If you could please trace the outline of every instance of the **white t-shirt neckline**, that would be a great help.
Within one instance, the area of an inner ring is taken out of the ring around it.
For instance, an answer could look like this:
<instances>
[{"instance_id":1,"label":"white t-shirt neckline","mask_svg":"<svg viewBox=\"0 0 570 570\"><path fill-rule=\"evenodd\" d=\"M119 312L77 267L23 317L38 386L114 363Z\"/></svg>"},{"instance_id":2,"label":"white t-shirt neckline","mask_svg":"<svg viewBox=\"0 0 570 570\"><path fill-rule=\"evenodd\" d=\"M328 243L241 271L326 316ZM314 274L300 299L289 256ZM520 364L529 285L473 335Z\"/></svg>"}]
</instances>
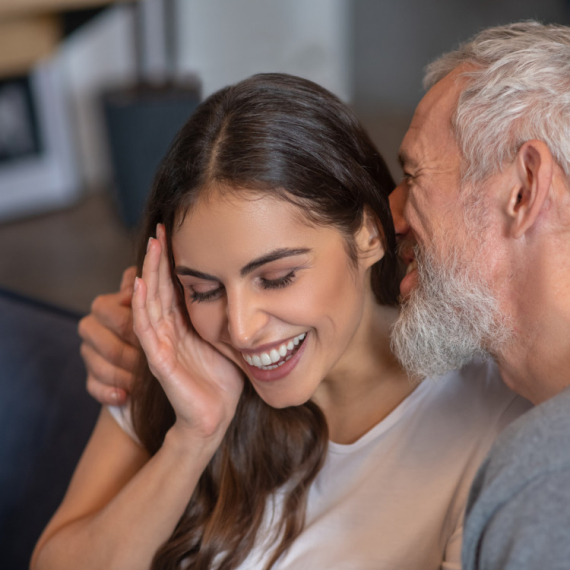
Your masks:
<instances>
[{"instance_id":1,"label":"white t-shirt neckline","mask_svg":"<svg viewBox=\"0 0 570 570\"><path fill-rule=\"evenodd\" d=\"M350 454L373 442L385 434L395 426L399 421L416 408L433 385L434 380L426 379L418 383L418 384L409 395L405 398L383 419L357 440L349 444L343 444L335 442L329 440L329 453L338 454Z\"/></svg>"}]
</instances>

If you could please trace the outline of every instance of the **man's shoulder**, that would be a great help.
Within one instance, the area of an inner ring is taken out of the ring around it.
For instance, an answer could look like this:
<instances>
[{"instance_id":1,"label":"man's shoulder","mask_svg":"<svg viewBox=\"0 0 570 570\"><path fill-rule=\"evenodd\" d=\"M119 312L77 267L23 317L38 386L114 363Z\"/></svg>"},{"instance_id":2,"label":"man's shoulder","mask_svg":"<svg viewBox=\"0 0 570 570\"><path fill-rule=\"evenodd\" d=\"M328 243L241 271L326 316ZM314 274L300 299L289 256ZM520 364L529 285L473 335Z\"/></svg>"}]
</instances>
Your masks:
<instances>
[{"instance_id":1,"label":"man's shoulder","mask_svg":"<svg viewBox=\"0 0 570 570\"><path fill-rule=\"evenodd\" d=\"M548 518L552 518L554 525L558 524L560 520L554 520L551 512L555 501L567 503L570 498L570 447L568 443L570 436L570 390L566 390L557 396L529 411L506 428L497 440L474 481L468 505L463 547L464 565L467 570L478 567L476 562L482 555L482 543L486 541L486 552L492 543L494 551L509 550L512 557L518 556L515 551L522 552L527 541L528 520L538 517L542 520L541 525L548 528ZM511 532L497 530L498 525L492 526L496 521L510 519ZM514 530L515 521L521 519L528 519L525 528ZM557 498L553 499L553 488Z\"/></svg>"},{"instance_id":2,"label":"man's shoulder","mask_svg":"<svg viewBox=\"0 0 570 570\"><path fill-rule=\"evenodd\" d=\"M509 425L497 440L491 451L485 466L486 478L491 481L506 470L513 476L518 473L517 479L536 476L539 472L564 466L570 463L570 447L568 443L570 435L570 388L551 399L535 407Z\"/></svg>"}]
</instances>

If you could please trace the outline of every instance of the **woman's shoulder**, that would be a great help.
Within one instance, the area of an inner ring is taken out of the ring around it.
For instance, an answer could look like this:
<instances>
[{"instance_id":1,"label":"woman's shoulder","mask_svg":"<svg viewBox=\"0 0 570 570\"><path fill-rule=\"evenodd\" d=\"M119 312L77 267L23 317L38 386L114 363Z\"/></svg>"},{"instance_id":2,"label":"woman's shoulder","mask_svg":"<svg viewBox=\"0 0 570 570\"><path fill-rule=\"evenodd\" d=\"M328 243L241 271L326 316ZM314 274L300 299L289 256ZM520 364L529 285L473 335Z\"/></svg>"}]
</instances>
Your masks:
<instances>
[{"instance_id":1,"label":"woman's shoulder","mask_svg":"<svg viewBox=\"0 0 570 570\"><path fill-rule=\"evenodd\" d=\"M492 359L478 358L464 367L437 378L429 378L423 381L433 383L433 391L434 405L446 409L464 426L476 425L478 430L485 426L490 430L498 433L508 424L531 408L532 404L508 388L503 381L496 364Z\"/></svg>"}]
</instances>

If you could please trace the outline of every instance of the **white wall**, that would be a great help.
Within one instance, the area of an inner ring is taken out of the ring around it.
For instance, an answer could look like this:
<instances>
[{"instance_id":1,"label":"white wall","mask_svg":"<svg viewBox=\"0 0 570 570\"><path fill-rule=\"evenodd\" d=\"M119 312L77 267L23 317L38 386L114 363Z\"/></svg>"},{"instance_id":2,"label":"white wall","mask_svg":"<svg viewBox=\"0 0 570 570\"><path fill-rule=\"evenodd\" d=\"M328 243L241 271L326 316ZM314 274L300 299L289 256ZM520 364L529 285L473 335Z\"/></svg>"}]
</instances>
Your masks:
<instances>
[{"instance_id":1,"label":"white wall","mask_svg":"<svg viewBox=\"0 0 570 570\"><path fill-rule=\"evenodd\" d=\"M129 6L118 6L104 12L68 38L63 44L57 57L67 84L69 112L75 126L76 147L79 163L85 186L90 189L98 189L108 184L110 177L110 168L101 107L99 97L102 90L114 85L122 85L133 81L135 76L135 64L132 11Z\"/></svg>"},{"instance_id":2,"label":"white wall","mask_svg":"<svg viewBox=\"0 0 570 570\"><path fill-rule=\"evenodd\" d=\"M178 50L177 74L180 78L189 73L196 73L202 81L204 95L258 72L280 71L307 77L325 86L345 100L350 99L348 0L177 0L176 10L177 14ZM117 6L105 12L71 36L65 43L59 56L68 83L70 111L76 123L77 147L81 170L87 187L97 189L109 184L110 170L98 97L102 89L111 85L126 84L134 79L135 63L132 9L128 6Z\"/></svg>"},{"instance_id":3,"label":"white wall","mask_svg":"<svg viewBox=\"0 0 570 570\"><path fill-rule=\"evenodd\" d=\"M207 95L224 86L259 72L286 72L308 78L324 86L345 100L349 100L351 94L349 68L349 0L178 0L179 72L197 72L203 81L204 94Z\"/></svg>"},{"instance_id":4,"label":"white wall","mask_svg":"<svg viewBox=\"0 0 570 570\"><path fill-rule=\"evenodd\" d=\"M353 48L354 90L353 97L359 111L372 115L376 109L386 108L391 112L412 112L423 94L422 84L423 68L438 55L454 48L460 41L464 41L484 27L533 18L545 22L556 22L562 24L570 24L570 3L566 0L495 0L491 1L455 0L351 0L355 33Z\"/></svg>"}]
</instances>

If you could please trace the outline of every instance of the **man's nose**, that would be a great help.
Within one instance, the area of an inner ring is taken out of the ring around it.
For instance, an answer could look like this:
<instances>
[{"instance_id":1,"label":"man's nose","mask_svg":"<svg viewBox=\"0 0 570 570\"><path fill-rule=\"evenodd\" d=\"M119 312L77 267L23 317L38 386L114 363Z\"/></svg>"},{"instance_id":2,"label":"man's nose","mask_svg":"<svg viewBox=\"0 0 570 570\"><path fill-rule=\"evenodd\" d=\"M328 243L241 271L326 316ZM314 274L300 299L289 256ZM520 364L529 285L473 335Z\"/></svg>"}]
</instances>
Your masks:
<instances>
[{"instance_id":1,"label":"man's nose","mask_svg":"<svg viewBox=\"0 0 570 570\"><path fill-rule=\"evenodd\" d=\"M258 301L255 293L241 291L240 293L228 294L227 307L227 313L228 329L233 346L237 348L250 348L255 345L268 321L268 315L261 305Z\"/></svg>"},{"instance_id":2,"label":"man's nose","mask_svg":"<svg viewBox=\"0 0 570 570\"><path fill-rule=\"evenodd\" d=\"M408 190L405 184L401 183L393 190L389 197L389 201L395 229L396 235L398 242L407 236L410 230L410 227L404 216L404 211L408 197Z\"/></svg>"}]
</instances>

